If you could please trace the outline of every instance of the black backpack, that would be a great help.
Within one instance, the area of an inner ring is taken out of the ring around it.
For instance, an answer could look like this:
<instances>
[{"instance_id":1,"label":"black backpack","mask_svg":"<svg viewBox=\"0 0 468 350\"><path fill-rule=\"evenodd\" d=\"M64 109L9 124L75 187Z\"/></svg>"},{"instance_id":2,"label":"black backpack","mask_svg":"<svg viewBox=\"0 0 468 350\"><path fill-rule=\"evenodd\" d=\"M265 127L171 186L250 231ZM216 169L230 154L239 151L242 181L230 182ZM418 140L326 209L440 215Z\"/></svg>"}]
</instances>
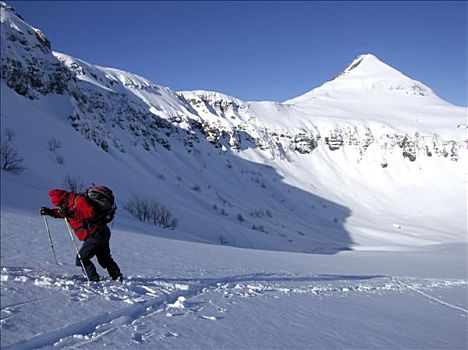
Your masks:
<instances>
[{"instance_id":1,"label":"black backpack","mask_svg":"<svg viewBox=\"0 0 468 350\"><path fill-rule=\"evenodd\" d=\"M114 196L112 192L108 187L104 186L99 186L93 185L93 186L84 191L83 195L87 196L86 197L93 206L95 210L95 218L89 221L92 223L108 223L112 221L114 217L117 208L115 204Z\"/></svg>"}]
</instances>

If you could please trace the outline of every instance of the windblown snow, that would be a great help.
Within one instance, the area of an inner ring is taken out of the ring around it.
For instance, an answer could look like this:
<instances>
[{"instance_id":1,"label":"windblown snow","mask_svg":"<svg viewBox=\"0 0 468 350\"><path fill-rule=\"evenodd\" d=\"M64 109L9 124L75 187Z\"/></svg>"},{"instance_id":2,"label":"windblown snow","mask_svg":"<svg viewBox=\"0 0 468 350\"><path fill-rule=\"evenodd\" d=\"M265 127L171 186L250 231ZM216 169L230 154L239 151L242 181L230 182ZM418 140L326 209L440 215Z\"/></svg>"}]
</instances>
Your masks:
<instances>
[{"instance_id":1,"label":"windblown snow","mask_svg":"<svg viewBox=\"0 0 468 350\"><path fill-rule=\"evenodd\" d=\"M467 349L467 159L467 108L451 105L422 83L408 77L371 54L361 55L331 80L301 96L284 102L248 102L213 91L175 91L128 72L96 65L53 51L47 38L5 3L1 3L1 111L2 143L1 228L1 349L76 348L251 349L310 349L389 348ZM47 190L70 186L85 187L94 182L111 187L117 197L118 212L112 227L111 249L127 280L88 284L74 265L74 250L63 221L48 219L59 264L55 264L39 206L50 206ZM155 222L139 222L127 208L134 199L150 201L170 217ZM14 153L17 169L4 169L4 155Z\"/></svg>"}]
</instances>

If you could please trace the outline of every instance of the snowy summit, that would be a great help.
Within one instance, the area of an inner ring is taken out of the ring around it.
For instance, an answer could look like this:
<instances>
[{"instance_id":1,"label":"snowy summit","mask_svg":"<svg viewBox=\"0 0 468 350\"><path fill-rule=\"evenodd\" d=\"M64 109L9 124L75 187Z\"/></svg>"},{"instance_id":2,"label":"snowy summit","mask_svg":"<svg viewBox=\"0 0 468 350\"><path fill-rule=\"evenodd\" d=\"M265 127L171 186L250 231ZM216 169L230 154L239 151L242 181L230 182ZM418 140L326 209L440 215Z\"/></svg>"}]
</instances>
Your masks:
<instances>
[{"instance_id":1,"label":"snowy summit","mask_svg":"<svg viewBox=\"0 0 468 350\"><path fill-rule=\"evenodd\" d=\"M434 95L430 88L417 81L411 79L395 69L379 60L377 57L371 54L365 54L357 57L343 72L336 75L332 80L304 95L297 98L298 100L307 99L313 93L339 91L356 91L357 93L364 94L370 90L382 90L391 91L422 96ZM290 100L293 103L296 99Z\"/></svg>"}]
</instances>

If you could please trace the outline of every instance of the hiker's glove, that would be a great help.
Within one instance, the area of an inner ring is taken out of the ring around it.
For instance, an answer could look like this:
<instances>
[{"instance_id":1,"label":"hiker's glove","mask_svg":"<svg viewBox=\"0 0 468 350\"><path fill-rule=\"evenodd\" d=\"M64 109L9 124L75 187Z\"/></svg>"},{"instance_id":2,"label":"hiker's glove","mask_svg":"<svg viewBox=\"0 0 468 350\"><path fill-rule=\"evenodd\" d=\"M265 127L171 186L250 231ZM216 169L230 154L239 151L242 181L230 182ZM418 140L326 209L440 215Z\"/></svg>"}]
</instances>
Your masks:
<instances>
[{"instance_id":1,"label":"hiker's glove","mask_svg":"<svg viewBox=\"0 0 468 350\"><path fill-rule=\"evenodd\" d=\"M43 215L47 215L51 216L53 212L53 210L47 207L41 207L40 210L40 214Z\"/></svg>"}]
</instances>

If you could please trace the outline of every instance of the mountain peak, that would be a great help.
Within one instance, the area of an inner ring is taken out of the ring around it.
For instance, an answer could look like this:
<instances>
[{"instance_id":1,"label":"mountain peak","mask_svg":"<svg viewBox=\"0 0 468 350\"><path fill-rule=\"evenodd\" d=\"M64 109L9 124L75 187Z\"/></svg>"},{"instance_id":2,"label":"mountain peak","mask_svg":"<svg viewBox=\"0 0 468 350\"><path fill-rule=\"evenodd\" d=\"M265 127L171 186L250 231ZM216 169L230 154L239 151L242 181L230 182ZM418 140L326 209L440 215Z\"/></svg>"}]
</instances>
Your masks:
<instances>
[{"instance_id":1,"label":"mountain peak","mask_svg":"<svg viewBox=\"0 0 468 350\"><path fill-rule=\"evenodd\" d=\"M335 75L331 80L303 95L284 102L287 104L310 101L321 96L328 96L346 93L355 93L359 96L366 96L371 91L379 91L381 97L385 99L388 94L401 93L408 95L426 96L435 95L430 88L419 82L408 77L389 65L383 62L373 54L368 53L360 55L356 58L341 72Z\"/></svg>"},{"instance_id":2,"label":"mountain peak","mask_svg":"<svg viewBox=\"0 0 468 350\"><path fill-rule=\"evenodd\" d=\"M2 10L2 14L7 13L11 13L18 17L20 19L24 21L23 17L19 14L18 14L16 10L4 2L2 1L0 1L0 9Z\"/></svg>"},{"instance_id":3,"label":"mountain peak","mask_svg":"<svg viewBox=\"0 0 468 350\"><path fill-rule=\"evenodd\" d=\"M409 78L404 75L400 72L389 65L381 61L379 58L372 54L364 54L360 55L349 64L345 69L345 70L335 76L334 80L335 79L343 75L350 75L354 77L364 78L364 77L368 78L373 77L380 80L387 79L391 79L404 80Z\"/></svg>"},{"instance_id":4,"label":"mountain peak","mask_svg":"<svg viewBox=\"0 0 468 350\"><path fill-rule=\"evenodd\" d=\"M344 71L345 72L349 72L360 65L361 63L366 62L376 62L384 64L378 58L372 54L362 54L352 61Z\"/></svg>"}]
</instances>

